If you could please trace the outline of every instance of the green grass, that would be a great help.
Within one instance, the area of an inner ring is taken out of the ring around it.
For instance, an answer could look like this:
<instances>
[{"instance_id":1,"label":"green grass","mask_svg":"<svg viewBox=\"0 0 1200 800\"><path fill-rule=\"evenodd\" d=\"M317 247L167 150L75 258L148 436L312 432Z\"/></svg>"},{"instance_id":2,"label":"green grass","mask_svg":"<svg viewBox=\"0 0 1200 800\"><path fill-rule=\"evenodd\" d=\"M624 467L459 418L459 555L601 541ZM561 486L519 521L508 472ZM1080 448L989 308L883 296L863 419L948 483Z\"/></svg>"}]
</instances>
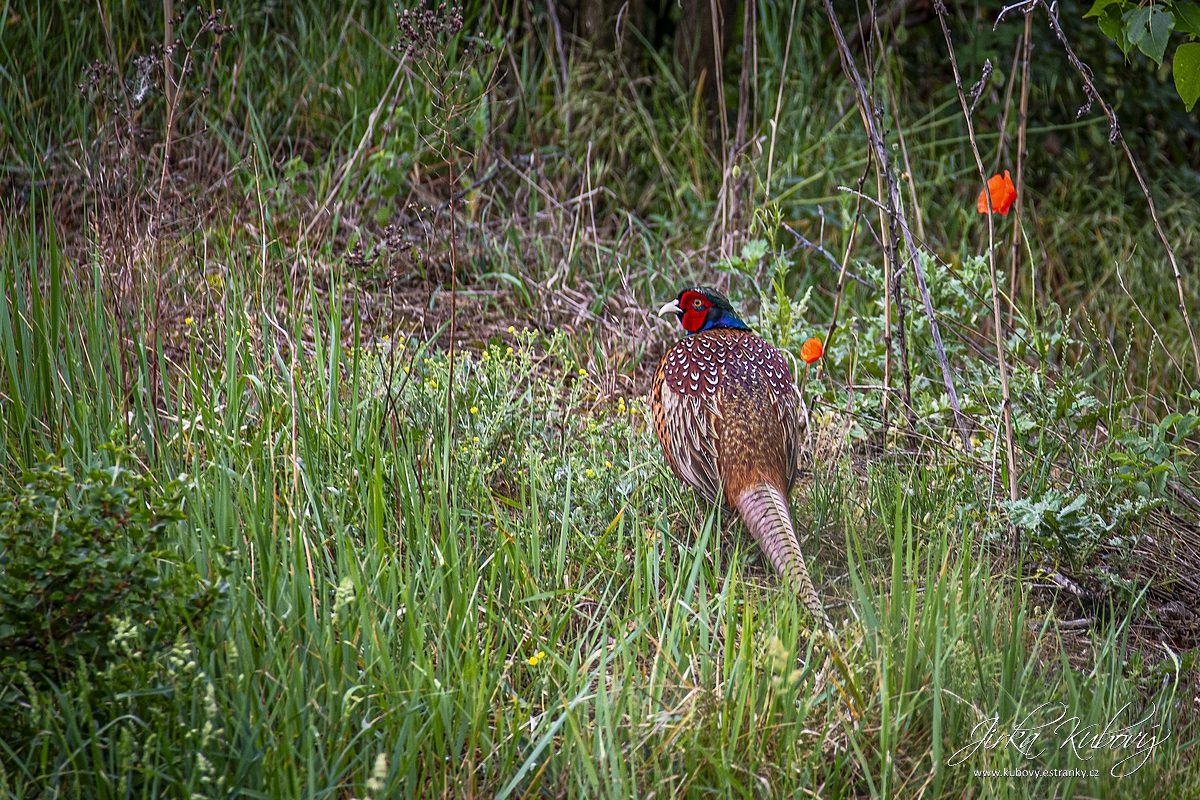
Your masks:
<instances>
[{"instance_id":1,"label":"green grass","mask_svg":"<svg viewBox=\"0 0 1200 800\"><path fill-rule=\"evenodd\" d=\"M642 70L630 73L609 57L575 53L565 98L559 98L544 8L468 8L469 23L505 45L494 58L501 71L486 103L461 122L459 175L465 184L498 170L499 178L467 196L469 270L517 286L532 303L552 274L597 288L596 309L621 288L647 304L686 277L702 275L712 258L692 256L712 224L722 165L689 89L681 85L661 53L641 50ZM394 22L388 9L348 1L338 4L230 5L224 19L235 26L218 52L198 52L177 120L177 204L198 214L258 220L260 193L272 237L292 246L330 192L396 70ZM1076 310L1076 324L1145 363L1156 390L1167 399L1184 381L1168 356L1189 349L1171 277L1137 186L1119 152L1107 146L1100 117L1071 122L1072 99L1049 55L1034 72L1026 233L1030 252L1018 280L1020 306L1052 315L1054 305ZM120 148L125 97L77 91L89 63L112 61L99 10L48 0L17 0L8 4L0 84L2 165L22 197L38 181L86 207L97 203L78 167L86 164L94 181L118 191L156 190L157 171ZM789 65L782 64L786 35L780 9L764 5L753 94L757 135L768 135L781 73L786 74L770 188L764 152L742 160L754 176L753 206L768 193L788 222L839 253L853 200L837 187L854 185L868 154L849 92L836 71L821 68L829 46L818 8L801 2ZM900 120L884 115L888 131L903 130L930 247L952 264L978 250L986 229L974 209L978 182L950 84L931 92L928 62L941 56L910 39L887 65L902 111ZM410 66L358 163L334 197L324 246L379 242L384 224L407 216L403 201L429 205L446 174L427 80ZM1151 147L1143 167L1181 265L1195 260L1198 205L1193 165L1171 163L1161 148ZM132 60L162 38L161 6L138 4L108 9L108 26L127 89L137 88ZM802 249L789 282L794 293L835 283L823 259ZM167 102L156 88L134 110L141 130L161 133ZM1001 108L989 102L978 114L984 161L992 163ZM855 258L879 265L876 237L863 234ZM725 76L727 96L735 98L740 55L733 53ZM962 65L969 75L991 50L975 43ZM179 30L190 37L202 21L190 7ZM587 184L602 189L585 204L567 205ZM1200 297L1195 271L1184 270L1187 297ZM1126 119L1130 133L1153 144L1156 134ZM436 235L424 244L428 260L443 259ZM1002 168L1012 166L1013 112ZM827 316L832 301L818 290L815 309ZM85 217L72 213L72 230L86 230ZM1108 62L1107 51L1086 54L1096 65ZM1008 241L1010 220L1002 220L996 236ZM516 173L494 159L497 153L519 167ZM972 42L984 32L967 25Z\"/></svg>"},{"instance_id":2,"label":"green grass","mask_svg":"<svg viewBox=\"0 0 1200 800\"><path fill-rule=\"evenodd\" d=\"M76 466L102 457L94 446L110 436L142 447L145 471L191 477L185 520L170 547L223 587L220 613L164 650L134 639L139 658L52 691L36 691L12 675L4 688L40 732L3 750L7 791L19 799L60 793L85 796L427 796L442 792L496 796L793 795L804 787L827 796L958 796L970 786L983 796L1126 796L1162 785L1196 785L1186 754L1194 737L1178 672L1131 675L1123 612L1096 634L1092 664L1074 667L1054 631L995 571L977 543L991 528L987 517L962 511L980 491L965 464L873 466L860 481L841 464L820 465L795 499L798 516L815 524L816 579L830 582L845 564L841 595L851 610L832 647L812 638L811 619L778 585L739 527L728 530L669 477L648 431L641 402L593 404L597 386L568 355L562 340L517 333L458 358L450 439L444 417L447 359L413 340L369 341L338 327L353 318L337 285L310 303L282 333L305 346L270 358L253 343L274 333L241 309L258 307L255 285L226 270L227 311L195 332L157 428L116 412L116 387L144 382L147 371L126 375L96 289L62 280L65 265L53 240L15 232L6 237L3 285L28 287L25 264L40 264L50 282L27 295L10 290L3 306L5 441L10 470L54 443L68 444ZM1101 749L1087 765L1062 748L1025 763L1011 747L975 752L960 766L946 766L985 717L1011 724L1044 704L1064 703L1083 725L1151 716L1172 734L1143 769L1119 780L1108 776L1114 758ZM973 769L1099 768L1100 779L976 779Z\"/></svg>"},{"instance_id":3,"label":"green grass","mask_svg":"<svg viewBox=\"0 0 1200 800\"><path fill-rule=\"evenodd\" d=\"M545 9L532 4L468 9L470 20L502 42L503 79L456 123L460 224L461 335L447 420L446 217L384 248L385 226L443 201L448 187L434 93L418 69L405 73L358 162L349 163L396 69L390 11L351 2L230 7L234 31L187 82L160 229L153 214L166 103L153 91L138 114L146 139L124 150L123 102L77 91L88 63L110 58L100 7L20 0L0 14L0 159L15 191L0 226L0 486L6 494L49 451L79 475L119 443L153 479L187 481L186 520L169 531L169 547L221 591L219 608L172 642L151 642L143 620L125 619L131 657L48 690L18 674L0 676L0 707L16 721L0 739L0 797L424 797L429 796L1048 797L1198 796L1194 654L1147 649L1145 580L1114 589L1083 633L1058 624L1068 608L1002 557L1009 519L992 486L999 395L990 339L976 178L951 90L932 91L911 48L890 61L909 155L933 260L926 267L965 407L979 425L974 458L945 445L950 418L925 320L908 308L920 454L903 454L899 431L879 430L880 393L843 387L852 364L858 387L882 381L881 296L852 283L823 372L807 384L818 430L815 455L792 501L811 571L840 624L835 638L823 639L742 531L681 488L663 464L638 393L666 335L643 315L686 281L722 279L764 335L796 344L828 325L836 277L821 257L793 247L774 215L841 255L854 209L850 196L868 152L848 88L822 65L829 43L817 8L801 4L789 64L783 64L785 7L762 3L754 130L765 136L782 75L786 76L770 187L764 154L744 158L762 214L742 238L770 240L763 257L734 266L706 247L722 171L706 120L661 53L643 49L635 76L613 58L574 50L563 93ZM1023 495L1033 503L1055 489L1088 496L1087 515L1031 527L1029 547L1054 568L1100 551L1087 576L1133 558L1108 537L1152 531L1151 512L1176 510L1167 479L1194 492L1195 437L1152 424L1196 404L1175 292L1135 182L1104 143L1102 122L1034 124L1026 260L1010 342ZM1064 731L1147 720L1170 734L1141 768L1122 778L1111 748L1071 751ZM1187 172L1156 161L1150 175L1181 264L1195 260L1197 200ZM162 37L161 6L103 4L122 68ZM1000 731L1053 721L1063 709L1072 722L1028 760L1012 745L969 750L993 716ZM870 231L860 231L850 269L880 285L882 251ZM976 770L1097 769L1097 777L982 777ZM1034 85L1034 102L1066 103L1050 79ZM987 163L998 140L993 125L979 139ZM1039 149L1050 131L1063 140L1061 157ZM330 195L329 213L310 236L307 225ZM734 98L740 54L724 76ZM368 250L363 265L345 256L357 242Z\"/></svg>"}]
</instances>

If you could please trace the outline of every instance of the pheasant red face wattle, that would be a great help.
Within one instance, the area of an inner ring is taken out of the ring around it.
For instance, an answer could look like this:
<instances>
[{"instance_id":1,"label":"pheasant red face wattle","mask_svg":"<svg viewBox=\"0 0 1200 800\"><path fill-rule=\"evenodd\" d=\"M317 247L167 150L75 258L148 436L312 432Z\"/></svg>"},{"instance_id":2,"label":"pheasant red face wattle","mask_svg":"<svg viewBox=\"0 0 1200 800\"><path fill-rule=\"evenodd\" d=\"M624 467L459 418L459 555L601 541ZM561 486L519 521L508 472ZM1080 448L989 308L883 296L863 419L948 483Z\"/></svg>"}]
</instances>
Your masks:
<instances>
[{"instance_id":1,"label":"pheasant red face wattle","mask_svg":"<svg viewBox=\"0 0 1200 800\"><path fill-rule=\"evenodd\" d=\"M690 333L695 333L701 330L708 320L709 311L713 308L713 304L708 298L696 291L684 291L678 301L679 306L682 310L682 316L681 321L685 329Z\"/></svg>"}]
</instances>

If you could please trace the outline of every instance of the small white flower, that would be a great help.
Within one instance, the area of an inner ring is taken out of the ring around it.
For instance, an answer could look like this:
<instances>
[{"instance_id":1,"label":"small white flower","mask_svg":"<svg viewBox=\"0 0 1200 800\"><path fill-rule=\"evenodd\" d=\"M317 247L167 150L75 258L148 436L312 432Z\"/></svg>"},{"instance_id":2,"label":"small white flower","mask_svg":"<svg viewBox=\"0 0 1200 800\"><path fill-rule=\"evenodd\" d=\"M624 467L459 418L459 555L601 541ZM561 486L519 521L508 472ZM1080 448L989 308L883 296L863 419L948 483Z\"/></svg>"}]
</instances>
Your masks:
<instances>
[{"instance_id":1,"label":"small white flower","mask_svg":"<svg viewBox=\"0 0 1200 800\"><path fill-rule=\"evenodd\" d=\"M382 791L384 789L388 771L388 763L385 753L379 753L374 762L371 776L366 782L366 787L370 792L375 793Z\"/></svg>"}]
</instances>

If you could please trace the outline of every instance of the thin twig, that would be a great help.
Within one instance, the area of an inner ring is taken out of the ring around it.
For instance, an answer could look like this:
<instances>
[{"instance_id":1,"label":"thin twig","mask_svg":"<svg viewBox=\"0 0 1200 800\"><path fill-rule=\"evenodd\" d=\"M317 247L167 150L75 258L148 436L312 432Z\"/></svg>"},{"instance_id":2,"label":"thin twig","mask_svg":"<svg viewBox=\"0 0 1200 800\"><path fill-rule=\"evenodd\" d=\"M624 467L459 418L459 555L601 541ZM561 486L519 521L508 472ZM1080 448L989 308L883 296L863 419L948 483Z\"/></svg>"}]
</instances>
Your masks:
<instances>
[{"instance_id":1,"label":"thin twig","mask_svg":"<svg viewBox=\"0 0 1200 800\"><path fill-rule=\"evenodd\" d=\"M895 214L884 215L881 211L880 228L884 243L885 281L885 324L890 335L890 326L887 322L888 294L896 309L896 331L898 340L903 391L902 395L905 423L910 445L915 450L915 441L910 437L916 430L915 408L912 403L912 390L911 367L906 328L906 306L904 302L902 275L899 258L899 239L897 235ZM885 59L885 84L888 80L886 72L886 55L882 46L882 36L878 25L877 8L874 0L869 0L869 9L871 24L871 45L864 48L871 67L870 78L871 83L870 96L876 97L876 77L878 60L874 54L877 47L881 57ZM882 139L886 140L888 132L885 126L883 108L874 106L875 120ZM890 336L886 334L887 360L885 364L885 385L890 386ZM876 168L877 193L881 201L884 197L882 172ZM884 410L884 431L886 436L887 424L887 397L885 393L883 402ZM889 183L895 182L893 176L888 175Z\"/></svg>"},{"instance_id":2,"label":"thin twig","mask_svg":"<svg viewBox=\"0 0 1200 800\"><path fill-rule=\"evenodd\" d=\"M1069 60L1083 78L1088 99L1078 116L1088 112L1093 101L1099 104L1110 123L1110 145L1119 141L1145 197L1155 229L1166 250L1172 267L1179 300L1179 305L1189 337L1197 370L1200 375L1200 351L1187 308L1181 275L1173 248L1167 238L1159 220L1151 193L1121 132L1115 112L1103 99L1096 88L1091 70L1076 56L1059 23L1055 5L1048 5L1042 0L1034 0L1034 4L1046 9L1052 30L1063 46Z\"/></svg>"},{"instance_id":3,"label":"thin twig","mask_svg":"<svg viewBox=\"0 0 1200 800\"><path fill-rule=\"evenodd\" d=\"M824 349L828 350L831 345L839 316L840 306L844 291L845 278L851 275L847 270L848 263L854 244L861 215L861 199L857 199L853 220L847 238L843 259L840 265L840 271L832 313L824 344ZM868 161L858 181L860 192L871 169L871 157ZM821 360L818 368L823 371L825 361ZM853 388L852 383L847 390Z\"/></svg>"},{"instance_id":4,"label":"thin twig","mask_svg":"<svg viewBox=\"0 0 1200 800\"><path fill-rule=\"evenodd\" d=\"M1031 11L1036 7L1040 0L1020 0L1020 2L1004 7L998 15L993 27L993 33L1009 12L1022 9L1027 13Z\"/></svg>"},{"instance_id":5,"label":"thin twig","mask_svg":"<svg viewBox=\"0 0 1200 800\"><path fill-rule=\"evenodd\" d=\"M846 270L846 260L840 261L819 244L812 242L785 222L781 222L782 226L794 236L799 244L785 252L785 255L790 254L800 247L804 247L813 250L825 258L833 268L839 271L839 292L842 279L847 277L873 291L877 289L874 283ZM858 225L858 207L856 207L856 215L850 241L853 242L853 231Z\"/></svg>"},{"instance_id":6,"label":"thin twig","mask_svg":"<svg viewBox=\"0 0 1200 800\"><path fill-rule=\"evenodd\" d=\"M771 131L764 196L763 202L764 208L770 196L773 162L778 124L790 52L795 25L795 17L798 0L792 0L791 11L782 67L779 78L779 84L775 111L771 123Z\"/></svg>"},{"instance_id":7,"label":"thin twig","mask_svg":"<svg viewBox=\"0 0 1200 800\"><path fill-rule=\"evenodd\" d=\"M734 166L733 162L741 155L745 145L750 112L751 72L754 65L752 55L754 40L754 2L745 2L744 7L742 61L738 86L738 111L733 149L729 157L731 174ZM729 218L735 227L739 225L740 204L740 186L746 182L744 178L733 181L730 187L729 208ZM745 170L744 175L750 174Z\"/></svg>"},{"instance_id":8,"label":"thin twig","mask_svg":"<svg viewBox=\"0 0 1200 800\"><path fill-rule=\"evenodd\" d=\"M728 197L732 163L723 75L722 28L724 24L717 1L710 0L710 8L714 56L714 80L716 81L722 150L722 178L717 211L713 223L714 228L718 223L718 216L721 232L720 257L727 256L727 245L726 236L729 224L729 206Z\"/></svg>"},{"instance_id":9,"label":"thin twig","mask_svg":"<svg viewBox=\"0 0 1200 800\"><path fill-rule=\"evenodd\" d=\"M1025 159L1027 154L1027 132L1031 46L1032 7L1025 14L1025 25L1022 43L1021 70L1022 85L1018 119L1018 140L1016 170L1016 196L1014 208L1013 236L1010 251L1010 277L1009 310L1010 326L1014 315L1017 293L1018 268L1020 259L1021 227L1023 204Z\"/></svg>"},{"instance_id":10,"label":"thin twig","mask_svg":"<svg viewBox=\"0 0 1200 800\"><path fill-rule=\"evenodd\" d=\"M918 240L924 240L923 212L918 202L915 185L915 179L910 161L903 129L900 120L898 103L892 83L889 69L885 74L885 83L893 113L893 118L896 129L905 171L903 176L909 188L913 212L915 218Z\"/></svg>"},{"instance_id":11,"label":"thin twig","mask_svg":"<svg viewBox=\"0 0 1200 800\"><path fill-rule=\"evenodd\" d=\"M1005 88L1004 110L1000 121L997 146L991 169L992 174L997 173L1003 155L1007 137L1007 126L1010 114L1013 91L1016 83L1016 74L1017 68L1021 62L1021 56L1025 39L1019 39L1015 45L1011 68L1006 77L1007 84Z\"/></svg>"},{"instance_id":12,"label":"thin twig","mask_svg":"<svg viewBox=\"0 0 1200 800\"><path fill-rule=\"evenodd\" d=\"M967 127L968 137L987 199L988 256L992 295L994 334L1002 396L1002 411L1004 422L1009 496L1010 502L1017 502L1018 496L1016 462L1011 413L1011 400L1009 391L1000 306L1000 297L996 273L993 212L994 206L987 176L975 136L971 111L963 91L954 48L946 20L946 9L942 0L935 0L935 8L947 47L956 88ZM1014 545L1014 553L1018 552L1019 541Z\"/></svg>"},{"instance_id":13,"label":"thin twig","mask_svg":"<svg viewBox=\"0 0 1200 800\"><path fill-rule=\"evenodd\" d=\"M883 341L885 346L883 383L885 387L892 387L893 361L893 329L892 311L896 282L892 279L897 268L895 255L897 245L894 237L889 238L887 223L888 216L882 203L884 195L882 184L883 179L881 171L877 168L876 172L878 201L876 205L879 214L881 247L883 258L883 275L884 295L883 299L884 315ZM886 434L889 426L890 396L886 393L882 399L881 415L883 428Z\"/></svg>"},{"instance_id":14,"label":"thin twig","mask_svg":"<svg viewBox=\"0 0 1200 800\"><path fill-rule=\"evenodd\" d=\"M822 0L836 43L843 70L855 91L856 100L863 114L869 141L878 161L877 168L886 176L888 187L888 202L898 219L900 229L904 237L909 260L913 267L942 372L943 381L957 424L964 449L969 455L971 448L967 420L961 409L953 379L920 260L918 248L914 242L900 200L899 191L890 168L886 146L873 121L872 105L838 20L831 0Z\"/></svg>"}]
</instances>

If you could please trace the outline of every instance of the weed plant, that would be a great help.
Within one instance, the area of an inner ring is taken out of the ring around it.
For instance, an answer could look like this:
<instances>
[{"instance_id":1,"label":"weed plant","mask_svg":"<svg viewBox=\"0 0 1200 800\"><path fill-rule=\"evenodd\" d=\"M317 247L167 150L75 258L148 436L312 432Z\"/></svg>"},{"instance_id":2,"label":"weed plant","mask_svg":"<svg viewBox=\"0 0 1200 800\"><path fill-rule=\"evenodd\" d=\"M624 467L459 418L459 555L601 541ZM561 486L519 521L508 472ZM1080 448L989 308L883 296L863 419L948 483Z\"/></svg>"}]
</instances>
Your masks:
<instances>
[{"instance_id":1,"label":"weed plant","mask_svg":"<svg viewBox=\"0 0 1200 800\"><path fill-rule=\"evenodd\" d=\"M907 293L913 428L883 418L883 229L850 192L869 161L850 91L830 69L816 11L801 3L790 51L783 7L763 2L752 83L759 135L781 97L770 168L755 143L739 164L752 209L733 239L720 238L714 220L724 165L697 97L647 41L636 65L607 54L553 50L549 6L467 7L460 36L475 33L483 64L461 80L470 115L437 120L438 91L394 49L394 12L353 3L238 4L220 17L222 43L179 80L174 107L161 81L141 89L138 65L165 27L158 6L14 2L3 11L0 151L9 186L0 227L0 489L11 499L54 452L68 476L115 474L114 443L153 495L181 476L182 519L155 528L155 580L189 574L221 595L200 614L158 615L119 597L93 634L103 658L66 663L44 680L14 669L1 675L0 796L156 797L703 796L1111 797L1197 794L1194 636L1165 621L1192 580L1197 410L1175 295L1131 177L1104 147L1104 122L1035 118L1023 258L1007 332L1023 499L1003 505L998 378L987 344L992 300L975 206L976 176L951 87L934 87L902 40L872 56L878 92L899 95L883 123L912 180L904 195L932 253L923 265L973 434L955 440L927 326ZM719 281L764 336L791 351L830 324L838 272L788 228L840 256L853 234L848 283L825 361L807 377L811 458L792 504L812 573L840 626L824 640L739 527L680 488L659 456L640 395L669 332L647 313L685 282ZM1155 169L1161 218L1183 264L1194 260L1196 201L1188 173ZM1080 744L1110 723L1153 736L1153 750ZM1041 751L982 735L1042 725ZM447 337L450 276L460 280L459 332ZM215 18L188 9L173 30L195 33ZM1062 104L1053 75L1035 85L1034 97ZM89 506L69 490L59 502L78 518ZM980 123L985 162L1000 136ZM743 53L721 78L732 97ZM89 74L105 92L78 91Z\"/></svg>"},{"instance_id":2,"label":"weed plant","mask_svg":"<svg viewBox=\"0 0 1200 800\"><path fill-rule=\"evenodd\" d=\"M120 362L97 287L54 279L58 294L8 292L5 306L6 397L19 398L23 414L5 413L6 453L67 440L80 463L104 461L101 443L127 423L132 438L159 436L143 457L156 474L190 474L183 522L161 544L207 579L228 581L227 601L213 618L161 650L138 628L113 630L112 641L129 656L102 672L81 668L55 689L9 677L4 692L34 735L4 738L5 791L18 798L65 792L87 796L325 795L424 796L434 793L636 795L819 791L828 795L984 794L1122 796L1166 782L1190 783L1187 677L1178 667L1130 673L1127 615L1120 611L1094 642L1095 657L1080 668L1044 613L1000 579L978 543L994 528L969 467L878 466L859 479L838 462L817 467L796 499L797 518L807 521L816 580L847 593L833 661L826 661L801 606L779 587L744 535L679 488L656 453L640 400L598 402L595 378L572 357L564 341L515 329L458 359L451 480L440 467L448 357L411 338L368 339L338 330L348 315L338 283L299 315L287 335L312 343L289 363L254 346L267 322L241 313L256 288L235 267L223 275L230 302L195 340L164 412L178 423L158 433L110 412L121 375L87 366ZM1078 767L1080 758L1057 744L1030 762L1011 746L969 749L982 721L1054 721L1063 703L1083 726L1150 717L1162 741L1140 770L1100 747L1086 765L1100 777L1020 779L998 783L974 770ZM29 262L65 267L53 241L14 233L7 240L6 287Z\"/></svg>"}]
</instances>

